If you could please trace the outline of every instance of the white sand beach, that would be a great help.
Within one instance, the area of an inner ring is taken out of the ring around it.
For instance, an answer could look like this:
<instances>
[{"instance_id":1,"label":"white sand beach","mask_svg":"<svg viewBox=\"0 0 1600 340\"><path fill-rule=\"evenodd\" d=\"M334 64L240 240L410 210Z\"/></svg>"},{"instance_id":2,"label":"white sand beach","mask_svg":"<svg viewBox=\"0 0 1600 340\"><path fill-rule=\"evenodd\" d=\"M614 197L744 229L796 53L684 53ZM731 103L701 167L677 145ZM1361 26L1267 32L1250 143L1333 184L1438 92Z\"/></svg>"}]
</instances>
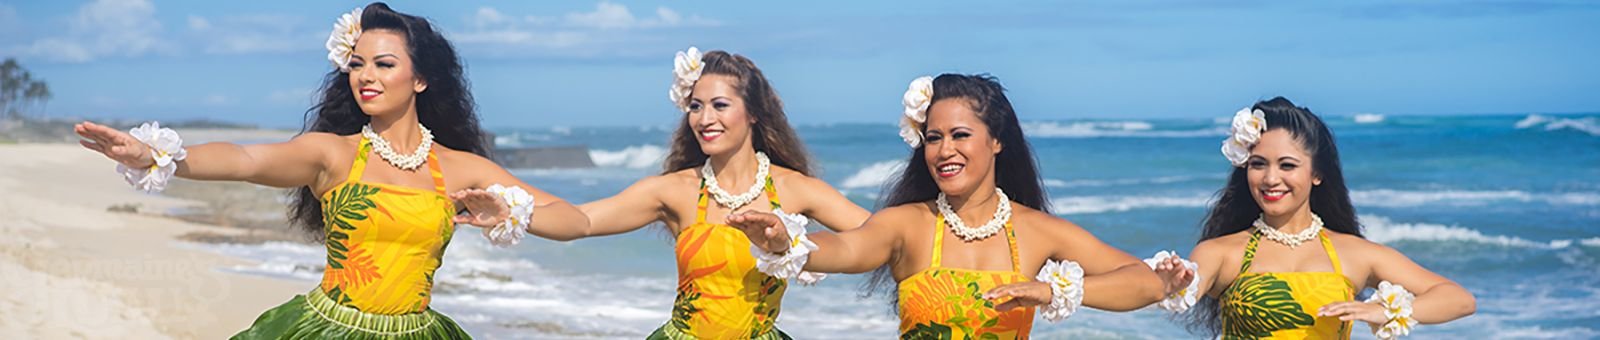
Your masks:
<instances>
[{"instance_id":1,"label":"white sand beach","mask_svg":"<svg viewBox=\"0 0 1600 340\"><path fill-rule=\"evenodd\" d=\"M218 268L248 263L185 245L175 237L194 232L225 235L244 233L243 229L190 223L162 215L175 208L205 203L134 192L113 170L115 163L73 144L0 144L0 234L0 305L0 332L8 338L39 339L87 338L92 339L218 339L227 337L249 325L259 313L311 288L305 283L222 272ZM109 212L111 206L137 206L137 212Z\"/></svg>"}]
</instances>

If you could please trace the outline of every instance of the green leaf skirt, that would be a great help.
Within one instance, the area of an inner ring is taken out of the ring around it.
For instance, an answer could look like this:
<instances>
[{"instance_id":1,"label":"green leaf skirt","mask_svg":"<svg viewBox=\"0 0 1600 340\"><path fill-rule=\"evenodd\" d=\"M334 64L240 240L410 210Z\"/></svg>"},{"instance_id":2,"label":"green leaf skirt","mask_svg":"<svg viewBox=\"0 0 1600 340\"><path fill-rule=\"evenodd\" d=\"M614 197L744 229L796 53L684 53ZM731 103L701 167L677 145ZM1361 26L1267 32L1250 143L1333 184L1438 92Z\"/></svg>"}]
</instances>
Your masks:
<instances>
[{"instance_id":1,"label":"green leaf skirt","mask_svg":"<svg viewBox=\"0 0 1600 340\"><path fill-rule=\"evenodd\" d=\"M697 340L694 336L685 333L681 330L675 327L669 322L656 330L645 339L650 340ZM773 328L772 330L752 339L753 340L792 340L790 336L780 330Z\"/></svg>"},{"instance_id":2,"label":"green leaf skirt","mask_svg":"<svg viewBox=\"0 0 1600 340\"><path fill-rule=\"evenodd\" d=\"M262 313L251 327L235 335L230 339L437 339L472 339L454 321L430 308L423 312L397 315L382 315L363 312L351 307L339 305L318 289L296 296L285 303Z\"/></svg>"}]
</instances>

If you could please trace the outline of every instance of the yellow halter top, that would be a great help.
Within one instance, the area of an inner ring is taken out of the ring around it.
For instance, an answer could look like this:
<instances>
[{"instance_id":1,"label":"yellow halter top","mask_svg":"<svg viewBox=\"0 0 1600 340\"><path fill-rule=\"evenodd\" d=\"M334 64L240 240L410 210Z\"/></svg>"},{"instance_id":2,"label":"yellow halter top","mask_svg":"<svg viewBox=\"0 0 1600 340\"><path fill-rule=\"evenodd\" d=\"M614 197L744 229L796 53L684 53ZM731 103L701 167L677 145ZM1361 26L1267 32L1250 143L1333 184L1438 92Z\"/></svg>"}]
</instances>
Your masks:
<instances>
[{"instance_id":1,"label":"yellow halter top","mask_svg":"<svg viewBox=\"0 0 1600 340\"><path fill-rule=\"evenodd\" d=\"M1317 309L1334 302L1353 301L1355 287L1342 273L1342 268L1337 254L1325 231L1318 234L1321 243L1333 266L1333 272L1299 272L1249 273L1261 236L1259 232L1253 233L1246 247L1239 274L1234 281L1221 295L1220 307L1223 339L1349 339L1351 334L1351 322L1342 322L1336 317L1316 317Z\"/></svg>"},{"instance_id":2,"label":"yellow halter top","mask_svg":"<svg viewBox=\"0 0 1600 340\"><path fill-rule=\"evenodd\" d=\"M668 333L677 336L686 335L693 338L716 339L743 338L769 338L778 336L774 326L787 285L785 280L772 277L758 271L755 267L755 259L750 253L751 243L742 231L727 225L706 223L706 217L709 197L704 180L700 186L695 223L681 230L676 237L675 251L679 281ZM773 182L769 177L765 185L765 193L773 210L781 207Z\"/></svg>"},{"instance_id":3,"label":"yellow halter top","mask_svg":"<svg viewBox=\"0 0 1600 340\"><path fill-rule=\"evenodd\" d=\"M320 289L335 302L367 313L391 315L421 312L427 310L435 272L455 229L450 219L454 214L454 205L445 194L444 180L436 155L430 151L427 162L435 186L433 191L393 185L360 181L371 151L370 141L363 137L346 181L321 197L326 233L327 262Z\"/></svg>"},{"instance_id":4,"label":"yellow halter top","mask_svg":"<svg viewBox=\"0 0 1600 340\"><path fill-rule=\"evenodd\" d=\"M1010 250L1012 271L988 271L941 267L943 237L945 226L944 218L940 216L936 225L930 266L900 282L898 287L901 339L1027 339L1034 319L1034 307L1014 309L1003 313L995 310L993 302L982 298L983 293L1001 285L1032 280L1020 273L1020 262L1013 227L1009 222L1003 227Z\"/></svg>"}]
</instances>

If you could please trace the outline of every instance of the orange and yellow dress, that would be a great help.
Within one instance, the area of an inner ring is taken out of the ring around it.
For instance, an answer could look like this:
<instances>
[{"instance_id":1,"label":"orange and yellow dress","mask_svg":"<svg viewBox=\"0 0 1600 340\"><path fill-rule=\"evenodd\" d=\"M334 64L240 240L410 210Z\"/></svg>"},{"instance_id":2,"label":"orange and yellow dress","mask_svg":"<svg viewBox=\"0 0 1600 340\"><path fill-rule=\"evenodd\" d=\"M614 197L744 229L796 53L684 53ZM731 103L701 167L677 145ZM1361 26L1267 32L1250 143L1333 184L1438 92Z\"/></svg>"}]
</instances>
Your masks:
<instances>
[{"instance_id":1,"label":"orange and yellow dress","mask_svg":"<svg viewBox=\"0 0 1600 340\"><path fill-rule=\"evenodd\" d=\"M430 151L426 162L435 184L432 190L360 181L371 152L371 142L363 137L346 181L321 196L327 262L319 288L263 313L250 328L235 335L234 339L336 338L341 339L466 339L470 337L449 318L428 308L436 270L454 231L454 205L446 195L443 175L436 156Z\"/></svg>"},{"instance_id":2,"label":"orange and yellow dress","mask_svg":"<svg viewBox=\"0 0 1600 340\"><path fill-rule=\"evenodd\" d=\"M1012 271L988 271L942 267L941 262L945 223L941 215L936 225L930 266L898 283L898 308L901 321L899 328L901 339L1028 339L1034 317L1035 307L1019 308L1004 312L996 311L994 302L982 298L983 293L998 286L1032 280L1021 273L1019 256L1013 227L1009 222L1003 226L1010 250Z\"/></svg>"},{"instance_id":3,"label":"orange and yellow dress","mask_svg":"<svg viewBox=\"0 0 1600 340\"><path fill-rule=\"evenodd\" d=\"M750 253L751 242L739 229L723 224L706 223L706 217L709 200L706 184L701 182L695 222L677 233L675 247L677 270L679 282L670 321L650 335L648 339L789 339L787 335L778 330L774 325L779 314L782 297L788 287L785 280L767 275L757 270L755 258ZM781 207L773 182L768 178L765 185L765 193L773 210Z\"/></svg>"},{"instance_id":4,"label":"orange and yellow dress","mask_svg":"<svg viewBox=\"0 0 1600 340\"><path fill-rule=\"evenodd\" d=\"M1350 339L1352 323L1340 321L1337 317L1316 317L1318 309L1327 304L1354 300L1355 287L1343 274L1339 258L1325 231L1318 234L1321 243L1333 266L1333 272L1279 272L1249 273L1261 236L1259 232L1253 233L1247 245L1238 277L1221 295L1220 306L1223 339Z\"/></svg>"}]
</instances>

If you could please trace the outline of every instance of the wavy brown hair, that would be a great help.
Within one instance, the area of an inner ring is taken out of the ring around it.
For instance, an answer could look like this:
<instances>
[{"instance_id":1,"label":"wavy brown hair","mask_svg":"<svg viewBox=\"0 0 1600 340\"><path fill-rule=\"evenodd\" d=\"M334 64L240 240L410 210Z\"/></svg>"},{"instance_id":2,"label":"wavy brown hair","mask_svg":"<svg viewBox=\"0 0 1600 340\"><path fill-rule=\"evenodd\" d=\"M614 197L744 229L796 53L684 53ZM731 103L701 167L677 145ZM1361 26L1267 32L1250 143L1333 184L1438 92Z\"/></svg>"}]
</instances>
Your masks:
<instances>
[{"instance_id":1,"label":"wavy brown hair","mask_svg":"<svg viewBox=\"0 0 1600 340\"><path fill-rule=\"evenodd\" d=\"M360 22L363 30L388 30L400 33L406 37L407 50L413 60L415 76L423 80L428 86L426 91L416 94L415 104L419 122L433 131L435 142L440 145L490 158L490 145L479 125L473 97L460 60L450 42L425 18L398 12L381 2L374 2L364 8ZM324 132L342 135L355 134L372 119L357 106L349 81L349 74L335 69L325 75L318 103L308 110L302 132ZM299 187L290 194L289 217L295 228L318 238L325 237L324 217L319 198L311 187Z\"/></svg>"},{"instance_id":2,"label":"wavy brown hair","mask_svg":"<svg viewBox=\"0 0 1600 340\"><path fill-rule=\"evenodd\" d=\"M772 163L812 177L811 159L794 130L789 124L780 98L761 71L751 60L743 56L714 49L703 56L704 69L703 74L714 74L730 76L738 80L734 85L743 99L745 110L755 121L752 127L753 148L768 155ZM685 112L672 137L670 152L663 163L663 174L701 166L710 157L700 149Z\"/></svg>"}]
</instances>

